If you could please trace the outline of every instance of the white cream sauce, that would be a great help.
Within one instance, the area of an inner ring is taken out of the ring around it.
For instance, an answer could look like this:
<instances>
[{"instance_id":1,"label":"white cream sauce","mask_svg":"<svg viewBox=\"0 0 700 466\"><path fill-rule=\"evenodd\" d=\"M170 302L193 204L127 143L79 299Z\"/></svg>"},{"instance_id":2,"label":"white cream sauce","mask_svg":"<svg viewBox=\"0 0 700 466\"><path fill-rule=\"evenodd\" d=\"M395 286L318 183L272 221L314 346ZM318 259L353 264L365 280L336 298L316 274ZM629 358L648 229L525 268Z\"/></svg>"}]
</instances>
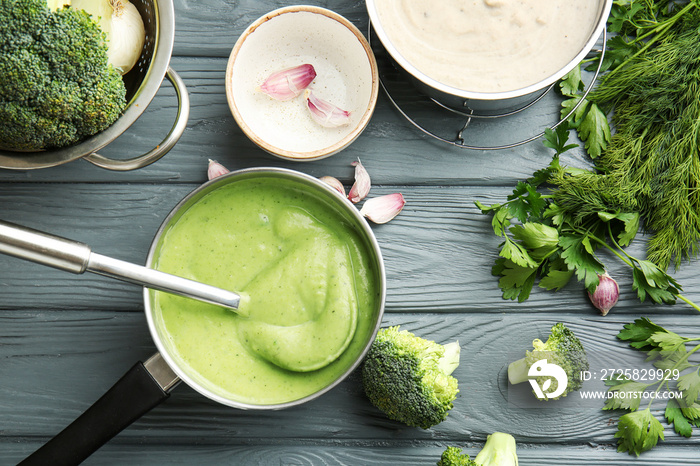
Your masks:
<instances>
[{"instance_id":1,"label":"white cream sauce","mask_svg":"<svg viewBox=\"0 0 700 466\"><path fill-rule=\"evenodd\" d=\"M443 84L466 91L490 93L517 90L542 81L567 65L581 50L590 37L601 10L601 0L376 0L375 4L380 24L396 49L406 60L427 76Z\"/></svg>"}]
</instances>

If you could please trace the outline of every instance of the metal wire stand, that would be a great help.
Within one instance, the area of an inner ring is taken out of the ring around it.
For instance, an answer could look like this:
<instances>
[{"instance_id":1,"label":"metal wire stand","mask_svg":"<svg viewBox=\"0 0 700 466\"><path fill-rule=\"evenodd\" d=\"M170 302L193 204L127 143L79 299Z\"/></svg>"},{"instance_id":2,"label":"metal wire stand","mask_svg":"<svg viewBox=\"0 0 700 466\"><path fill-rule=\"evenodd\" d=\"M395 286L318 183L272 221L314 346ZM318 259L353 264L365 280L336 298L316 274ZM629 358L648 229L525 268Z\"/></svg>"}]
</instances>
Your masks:
<instances>
[{"instance_id":1,"label":"metal wire stand","mask_svg":"<svg viewBox=\"0 0 700 466\"><path fill-rule=\"evenodd\" d=\"M533 141L543 136L546 130L525 139L510 143L490 146L480 146L467 144L463 136L474 119L497 119L515 115L534 106L544 98L554 87L556 83L544 89L540 95L530 102L516 109L496 114L478 114L472 111L464 112L445 105L434 99L426 96L436 110L447 112L463 116L466 118L465 122L457 132L456 138L452 140L441 136L426 128L409 115L408 111L399 103L399 99L391 89L388 83L400 79L401 71L396 69L388 53L378 40L373 41L373 32L370 24L368 35L368 40L376 56L379 66L379 75L381 87L392 104L399 112L405 118L414 126L425 134L438 140L461 148L475 150L497 150L513 148ZM596 71L590 83L585 89L582 97L569 112L549 128L555 129L570 117L578 109L590 92L600 73L605 53L605 44L607 40L607 33L603 29L601 54ZM421 92L414 88L416 95ZM414 87L406 80L407 85Z\"/></svg>"}]
</instances>

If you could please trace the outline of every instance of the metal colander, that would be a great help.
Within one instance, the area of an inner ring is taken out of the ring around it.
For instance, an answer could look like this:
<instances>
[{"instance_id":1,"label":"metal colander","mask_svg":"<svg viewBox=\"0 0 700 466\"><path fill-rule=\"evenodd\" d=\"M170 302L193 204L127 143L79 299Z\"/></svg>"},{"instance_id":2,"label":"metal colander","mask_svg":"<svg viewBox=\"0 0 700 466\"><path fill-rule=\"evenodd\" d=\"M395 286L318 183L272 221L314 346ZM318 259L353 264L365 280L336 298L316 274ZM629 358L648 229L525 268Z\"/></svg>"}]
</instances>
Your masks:
<instances>
[{"instance_id":1,"label":"metal colander","mask_svg":"<svg viewBox=\"0 0 700 466\"><path fill-rule=\"evenodd\" d=\"M159 159L173 147L184 131L189 114L189 98L183 81L169 66L174 40L174 9L172 0L131 0L140 13L144 23L146 35L143 50L139 61L124 77L126 92L127 106L121 117L105 130L73 146L58 149L32 152L24 152L0 150L0 168L24 170L51 167L83 158L100 167L113 170L133 170L150 164ZM175 123L163 141L150 151L145 154L126 159L110 159L96 153L123 133L140 117L159 89L165 76L173 84L178 98L178 110Z\"/></svg>"}]
</instances>

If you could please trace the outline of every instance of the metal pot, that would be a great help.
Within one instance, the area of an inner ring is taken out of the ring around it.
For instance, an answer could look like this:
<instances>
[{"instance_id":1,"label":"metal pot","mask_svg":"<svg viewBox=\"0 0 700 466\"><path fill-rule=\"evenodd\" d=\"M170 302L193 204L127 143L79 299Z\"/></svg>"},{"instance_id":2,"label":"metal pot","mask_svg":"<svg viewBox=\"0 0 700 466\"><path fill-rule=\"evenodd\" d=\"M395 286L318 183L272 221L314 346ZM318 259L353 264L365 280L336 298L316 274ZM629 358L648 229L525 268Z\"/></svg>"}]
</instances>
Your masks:
<instances>
[{"instance_id":1,"label":"metal pot","mask_svg":"<svg viewBox=\"0 0 700 466\"><path fill-rule=\"evenodd\" d=\"M143 52L139 60L132 70L124 76L127 93L127 106L121 117L105 130L75 145L58 149L28 152L0 150L0 168L23 170L52 167L82 158L105 169L123 171L137 169L157 161L173 147L185 130L189 114L189 97L183 81L169 65L174 42L174 9L172 0L132 0L144 20L146 38ZM140 116L156 94L165 76L174 86L178 100L178 110L175 123L163 141L147 153L128 159L110 159L96 153L126 131Z\"/></svg>"},{"instance_id":2,"label":"metal pot","mask_svg":"<svg viewBox=\"0 0 700 466\"><path fill-rule=\"evenodd\" d=\"M372 314L369 334L362 336L360 350L354 354L340 376L321 389L302 398L283 403L258 405L242 402L219 395L189 376L164 342L164 337L156 324L152 290L144 288L143 292L146 316L151 334L159 351L144 363L138 362L101 398L84 413L55 437L20 464L25 465L69 465L78 464L138 418L169 397L170 391L182 381L206 397L225 405L241 409L271 410L296 406L316 398L335 387L359 366L375 337L382 320L386 293L385 272L382 257L377 240L366 221L349 201L334 189L316 178L292 170L273 168L253 168L229 173L204 184L185 197L171 212L162 224L152 243L146 265L150 267L157 261L158 253L165 233L182 215L188 208L216 189L226 184L252 178L269 178L292 181L313 196L325 201L329 207L338 211L345 225L356 232L367 249L377 282L378 296Z\"/></svg>"},{"instance_id":3,"label":"metal pot","mask_svg":"<svg viewBox=\"0 0 700 466\"><path fill-rule=\"evenodd\" d=\"M584 57L589 53L605 29L606 24L612 5L612 0L599 0L599 10L593 31L580 51L563 67L553 74L538 82L515 90L489 93L471 91L467 89L461 89L444 84L428 76L419 70L409 61L401 55L387 34L379 18L376 5L379 0L365 0L372 27L382 44L398 67L409 75L417 88L426 95L447 107L477 114L502 114L521 108L531 103L541 96L549 87L579 64Z\"/></svg>"}]
</instances>

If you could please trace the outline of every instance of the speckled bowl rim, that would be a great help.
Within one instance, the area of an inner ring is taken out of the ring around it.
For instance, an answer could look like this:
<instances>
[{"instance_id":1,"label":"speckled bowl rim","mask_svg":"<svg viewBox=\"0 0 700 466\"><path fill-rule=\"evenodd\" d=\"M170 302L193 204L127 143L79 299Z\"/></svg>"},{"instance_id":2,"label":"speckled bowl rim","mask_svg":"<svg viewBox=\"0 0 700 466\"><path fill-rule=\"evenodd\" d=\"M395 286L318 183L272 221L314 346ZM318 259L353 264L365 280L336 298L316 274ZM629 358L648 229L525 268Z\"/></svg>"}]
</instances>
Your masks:
<instances>
[{"instance_id":1,"label":"speckled bowl rim","mask_svg":"<svg viewBox=\"0 0 700 466\"><path fill-rule=\"evenodd\" d=\"M236 122L249 139L264 150L274 155L287 160L304 161L318 160L333 155L350 145L364 130L368 124L376 106L379 90L379 75L376 60L370 45L364 35L352 23L342 16L330 10L320 7L304 5L295 5L276 9L266 14L255 21L243 32L235 44L229 57L225 76L226 94L229 107ZM296 151L283 149L267 142L252 130L245 120L234 99L232 78L234 65L237 57L247 38L261 25L282 14L305 12L322 15L339 23L350 31L357 39L364 50L368 60L371 71L371 92L368 106L354 129L344 137L330 146L312 151Z\"/></svg>"}]
</instances>

